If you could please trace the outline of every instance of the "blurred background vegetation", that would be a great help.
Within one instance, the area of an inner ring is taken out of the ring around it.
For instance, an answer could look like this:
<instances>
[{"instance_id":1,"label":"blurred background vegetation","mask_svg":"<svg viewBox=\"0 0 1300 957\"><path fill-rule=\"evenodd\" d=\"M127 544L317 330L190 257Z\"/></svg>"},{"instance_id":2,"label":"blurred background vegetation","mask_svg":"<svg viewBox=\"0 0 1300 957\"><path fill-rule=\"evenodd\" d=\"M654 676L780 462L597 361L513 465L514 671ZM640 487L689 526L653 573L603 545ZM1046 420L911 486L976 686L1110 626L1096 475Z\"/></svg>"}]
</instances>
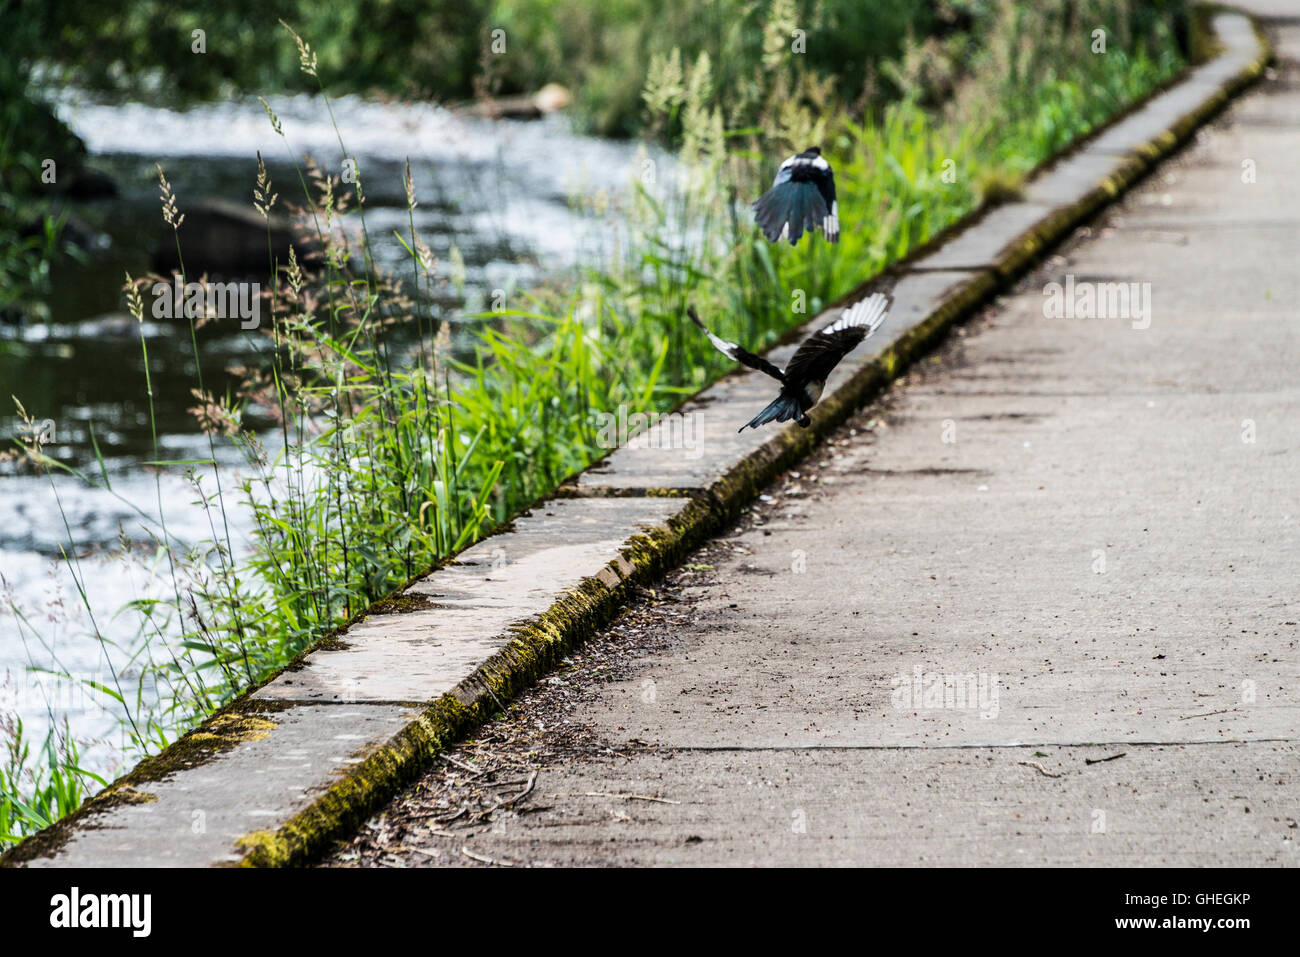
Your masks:
<instances>
[{"instance_id":1,"label":"blurred background vegetation","mask_svg":"<svg viewBox=\"0 0 1300 957\"><path fill-rule=\"evenodd\" d=\"M534 92L549 83L560 83L573 93L572 117L579 131L614 137L648 135L675 145L681 142L683 116L656 117L642 97L651 69L674 55L689 66L706 54L710 68L709 109L720 108L731 131L757 128L770 118L774 101L862 120L904 96L922 106L941 106L951 97L960 78L976 70L1010 7L1032 13L1037 4L997 0L442 0L195 0L182 6L166 0L106 4L89 0L0 0L0 319L10 306L39 314L49 263L58 245L61 206L39 180L41 159L53 158L61 171L78 169L85 148L42 101L43 92L69 85L108 98L177 106L242 94L317 92L316 83L298 69L297 54L276 23L282 19L311 43L334 94L354 93L453 102ZM1087 37L1092 22L1103 23L1121 43L1172 28L1185 50L1185 0L1079 0L1054 21L1063 36ZM774 92L762 77L774 54L773 34L792 46L796 30L803 34L798 85ZM203 31L204 53L194 53L197 30ZM1049 46L1028 35L1021 42Z\"/></svg>"},{"instance_id":2,"label":"blurred background vegetation","mask_svg":"<svg viewBox=\"0 0 1300 957\"><path fill-rule=\"evenodd\" d=\"M196 0L181 6L167 0L105 5L91 0L0 0L6 30L0 40L0 80L7 95L34 68L89 89L138 99L197 100L238 92L315 91L315 86L299 70L295 51L283 43L275 21L282 18L314 46L322 73L333 77L333 93L358 92L447 100L535 91L550 81L572 89L585 130L607 135L635 135L643 123L641 96L651 60L678 47L688 62L707 52L713 65L714 94L719 103L744 102L754 67L764 59L764 25L778 5L792 30L806 31L806 70L832 81L837 100L857 107L901 93L899 78L879 68L900 55L910 41L929 41L935 95L976 55L1002 2L993 0L795 0L779 5L753 0L333 0ZM1141 37L1183 4L1172 0L1136 0L1107 10L1122 21L1107 27ZM193 30L205 30L206 54L193 54ZM504 30L505 52L492 52L494 30Z\"/></svg>"}]
</instances>

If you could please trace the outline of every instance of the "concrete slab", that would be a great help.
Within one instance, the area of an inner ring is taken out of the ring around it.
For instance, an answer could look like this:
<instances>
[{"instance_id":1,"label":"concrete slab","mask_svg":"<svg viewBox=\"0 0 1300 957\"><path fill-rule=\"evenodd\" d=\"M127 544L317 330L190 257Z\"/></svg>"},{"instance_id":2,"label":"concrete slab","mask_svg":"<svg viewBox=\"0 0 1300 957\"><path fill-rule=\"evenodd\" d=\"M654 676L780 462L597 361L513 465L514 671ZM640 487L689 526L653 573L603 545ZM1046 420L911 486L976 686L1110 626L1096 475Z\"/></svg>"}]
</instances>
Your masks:
<instances>
[{"instance_id":1,"label":"concrete slab","mask_svg":"<svg viewBox=\"0 0 1300 957\"><path fill-rule=\"evenodd\" d=\"M1163 356L1158 349L1163 344L1180 353L1184 350L1159 334L1163 326L1184 323L1206 305L1214 309L1213 321L1206 321L1204 335L1224 348L1262 360L1254 368L1269 378L1281 373L1267 361L1268 336L1261 336L1258 324L1295 316L1295 304L1287 300L1276 260L1266 254L1274 246L1300 247L1300 222L1266 228L1248 224L1199 227L1160 219L1147 226L1141 218L1129 217L1114 228L1138 240L1136 244L1116 242L1117 232L1108 232L1098 239L1096 252L1085 262L1069 259L1058 280L1073 277L1076 301L1085 283L1102 290L1101 284L1123 283L1128 289L1114 300L1122 309L1125 294L1131 304L1146 300L1146 316L1130 306L1131 319L1119 315L1111 327L1115 336L1139 337L1152 331L1146 350L1153 364L1172 379L1178 375L1179 356ZM1217 376L1250 373L1250 366L1238 366L1219 372L1212 362L1200 361L1195 374L1206 382ZM1188 283L1178 260L1198 257L1205 272L1206 285ZM1226 246L1240 248L1244 254L1240 258L1213 255ZM1295 324L1280 335L1291 345L1300 331ZM1038 296L1044 305L1052 290ZM1113 293L1107 288L1101 295L1109 301Z\"/></svg>"},{"instance_id":2,"label":"concrete slab","mask_svg":"<svg viewBox=\"0 0 1300 957\"><path fill-rule=\"evenodd\" d=\"M1232 125L1225 127L1219 141L1222 148L1211 157L1198 154L1199 160L1181 159L1157 175L1162 188L1133 198L1116 211L1122 222L1158 228L1244 226L1273 230L1278 224L1293 225L1300 219L1291 211L1290 198L1300 194L1295 153L1296 133L1281 128L1236 124L1237 113L1231 112ZM1213 200L1217 193L1229 194L1233 202L1226 206Z\"/></svg>"},{"instance_id":3,"label":"concrete slab","mask_svg":"<svg viewBox=\"0 0 1300 957\"><path fill-rule=\"evenodd\" d=\"M506 817L477 833L445 837L415 830L392 853L420 864L473 864L461 847L487 859L525 866L801 867L1202 866L1211 848L1217 860L1234 867L1295 866L1295 768L1299 762L1294 745L1248 745L1097 748L766 751L715 754L685 751L625 755L545 769L537 779L537 811L526 818ZM1123 758L1090 766L1084 762L1119 752ZM660 801L625 800L617 794L655 795ZM1042 764L1052 778L1021 762Z\"/></svg>"},{"instance_id":4,"label":"concrete slab","mask_svg":"<svg viewBox=\"0 0 1300 957\"><path fill-rule=\"evenodd\" d=\"M1300 579L1300 544L1278 531L1299 520L1300 388L1238 400L1223 394L1183 396L1181 384L1144 383L1141 352L1105 348L1106 330L1070 335L1017 308L1015 324L967 345L961 370L932 385L909 390L878 441L838 449L812 485L735 543L736 552L692 601L692 630L701 640L663 657L648 674L666 706L646 707L638 681L610 688L596 717L615 743L641 739L665 747L793 747L1245 740L1292 737L1300 722L1300 693L1292 683L1300 613L1286 584ZM919 671L923 674L984 676L990 692L964 708L894 707L894 694ZM1267 447L1242 446L1239 424L1249 412L1268 436ZM1086 354L1110 372L1082 371Z\"/></svg>"},{"instance_id":5,"label":"concrete slab","mask_svg":"<svg viewBox=\"0 0 1300 957\"><path fill-rule=\"evenodd\" d=\"M1200 82L1186 84L1160 97L1102 133L1088 144L1087 152L1096 155L1128 155L1148 147L1152 139L1163 134L1199 105L1230 76L1236 73L1234 68L1218 79L1201 77Z\"/></svg>"},{"instance_id":6,"label":"concrete slab","mask_svg":"<svg viewBox=\"0 0 1300 957\"><path fill-rule=\"evenodd\" d=\"M120 803L87 817L49 856L37 856L28 866L52 867L200 867L239 862L243 854L235 844L245 834L278 825L311 804L327 784L360 763L362 755L390 738L417 715L412 709L386 706L342 706L316 705L258 712L253 722L262 729L242 734L247 738L228 751L212 755L190 767L167 772L160 780L138 783L132 791L133 803Z\"/></svg>"},{"instance_id":7,"label":"concrete slab","mask_svg":"<svg viewBox=\"0 0 1300 957\"><path fill-rule=\"evenodd\" d=\"M748 370L726 376L682 407L677 414L664 419L644 433L643 437L612 452L605 460L584 471L574 483L578 495L642 494L666 491L681 493L697 492L711 488L738 463L759 452L772 438L772 433L799 428L794 424L769 430L737 430L776 396L780 385L768 376ZM767 354L772 361L782 365L793 353L793 346Z\"/></svg>"},{"instance_id":8,"label":"concrete slab","mask_svg":"<svg viewBox=\"0 0 1300 957\"><path fill-rule=\"evenodd\" d=\"M1030 203L1058 210L1089 196L1094 196L1099 200L1112 194L1105 184L1113 179L1126 184L1136 178L1139 167L1127 157L1114 155L1089 148L1065 158L1031 180L1024 189L1024 198Z\"/></svg>"},{"instance_id":9,"label":"concrete slab","mask_svg":"<svg viewBox=\"0 0 1300 957\"><path fill-rule=\"evenodd\" d=\"M617 559L631 538L662 527L689 503L677 498L550 500L515 521L511 530L486 539L460 554L456 562L415 583L404 595L424 605L410 611L373 615L350 627L336 642L307 656L301 667L281 674L251 696L258 701L429 702L452 690L513 639L512 628L547 611L560 596Z\"/></svg>"},{"instance_id":10,"label":"concrete slab","mask_svg":"<svg viewBox=\"0 0 1300 957\"><path fill-rule=\"evenodd\" d=\"M962 232L933 253L913 263L913 270L934 270L941 271L989 269L1010 272L1004 268L1010 258L1014 267L1028 261L1043 245L1029 234L1049 219L1054 207L1033 201L1009 203L995 208L980 219L977 227ZM1058 193L1055 198L1060 201L1062 194Z\"/></svg>"}]
</instances>

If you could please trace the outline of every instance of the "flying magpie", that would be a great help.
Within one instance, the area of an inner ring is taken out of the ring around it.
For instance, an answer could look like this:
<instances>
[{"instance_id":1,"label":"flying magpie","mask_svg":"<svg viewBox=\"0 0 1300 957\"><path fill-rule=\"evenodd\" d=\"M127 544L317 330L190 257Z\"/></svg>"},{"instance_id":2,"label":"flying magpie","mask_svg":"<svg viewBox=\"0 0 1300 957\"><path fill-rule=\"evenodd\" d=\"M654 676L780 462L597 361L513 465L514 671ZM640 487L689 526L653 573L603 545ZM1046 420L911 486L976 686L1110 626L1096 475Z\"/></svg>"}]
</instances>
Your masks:
<instances>
[{"instance_id":1,"label":"flying magpie","mask_svg":"<svg viewBox=\"0 0 1300 957\"><path fill-rule=\"evenodd\" d=\"M780 166L772 187L753 204L756 220L770 243L786 239L794 246L805 231L811 232L821 228L828 242L837 243L839 234L838 210L833 173L819 147L814 146L785 160Z\"/></svg>"},{"instance_id":2,"label":"flying magpie","mask_svg":"<svg viewBox=\"0 0 1300 957\"><path fill-rule=\"evenodd\" d=\"M692 321L704 331L715 347L732 359L771 376L783 384L779 396L738 431L772 422L783 422L793 419L802 427L808 427L811 421L807 413L819 400L826 381L834 367L860 343L874 332L884 321L891 298L881 293L875 294L843 310L835 321L808 337L798 349L785 370L735 344L722 339L710 331L699 317L693 305L688 307L688 314Z\"/></svg>"}]
</instances>

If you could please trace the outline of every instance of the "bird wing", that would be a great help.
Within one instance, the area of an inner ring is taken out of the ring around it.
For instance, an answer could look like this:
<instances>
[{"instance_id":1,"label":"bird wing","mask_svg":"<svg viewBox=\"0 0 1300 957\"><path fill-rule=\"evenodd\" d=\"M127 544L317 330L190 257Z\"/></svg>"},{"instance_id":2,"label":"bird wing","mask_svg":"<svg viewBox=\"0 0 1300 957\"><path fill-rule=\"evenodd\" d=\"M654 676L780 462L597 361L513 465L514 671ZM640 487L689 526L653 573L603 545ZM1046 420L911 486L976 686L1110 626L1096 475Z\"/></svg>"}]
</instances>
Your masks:
<instances>
[{"instance_id":1,"label":"bird wing","mask_svg":"<svg viewBox=\"0 0 1300 957\"><path fill-rule=\"evenodd\" d=\"M877 293L843 310L836 320L807 338L801 345L787 367L785 377L787 382L801 385L812 382L824 382L830 372L842 359L881 325L886 317L891 300L886 294Z\"/></svg>"},{"instance_id":2,"label":"bird wing","mask_svg":"<svg viewBox=\"0 0 1300 957\"><path fill-rule=\"evenodd\" d=\"M690 318L705 333L716 348L730 358L752 368L762 372L780 381L785 382L785 374L781 369L765 359L750 352L737 344L722 339L709 330L699 317L693 305L687 311Z\"/></svg>"},{"instance_id":3,"label":"bird wing","mask_svg":"<svg viewBox=\"0 0 1300 957\"><path fill-rule=\"evenodd\" d=\"M819 190L809 182L799 181L776 185L753 204L756 219L768 241L777 242L786 238L794 245L804 233L826 225L830 220L829 211Z\"/></svg>"}]
</instances>

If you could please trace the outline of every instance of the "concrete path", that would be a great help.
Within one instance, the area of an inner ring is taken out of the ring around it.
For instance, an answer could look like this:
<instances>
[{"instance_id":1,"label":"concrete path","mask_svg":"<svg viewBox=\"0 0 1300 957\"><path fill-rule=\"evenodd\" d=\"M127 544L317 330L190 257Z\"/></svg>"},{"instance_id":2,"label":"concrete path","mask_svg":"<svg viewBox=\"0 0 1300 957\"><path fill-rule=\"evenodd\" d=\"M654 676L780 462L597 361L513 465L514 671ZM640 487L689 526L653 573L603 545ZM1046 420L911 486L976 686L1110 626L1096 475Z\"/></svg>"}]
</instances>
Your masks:
<instances>
[{"instance_id":1,"label":"concrete path","mask_svg":"<svg viewBox=\"0 0 1300 957\"><path fill-rule=\"evenodd\" d=\"M1277 73L1235 104L1189 147L910 375L774 485L736 528L707 546L560 672L376 817L327 864L958 864L1297 865L1300 809L1300 266L1300 19L1272 20ZM1080 298L1107 282L1138 284L1125 314L1101 317ZM1051 281L1074 291L1075 317L1049 318Z\"/></svg>"}]
</instances>

